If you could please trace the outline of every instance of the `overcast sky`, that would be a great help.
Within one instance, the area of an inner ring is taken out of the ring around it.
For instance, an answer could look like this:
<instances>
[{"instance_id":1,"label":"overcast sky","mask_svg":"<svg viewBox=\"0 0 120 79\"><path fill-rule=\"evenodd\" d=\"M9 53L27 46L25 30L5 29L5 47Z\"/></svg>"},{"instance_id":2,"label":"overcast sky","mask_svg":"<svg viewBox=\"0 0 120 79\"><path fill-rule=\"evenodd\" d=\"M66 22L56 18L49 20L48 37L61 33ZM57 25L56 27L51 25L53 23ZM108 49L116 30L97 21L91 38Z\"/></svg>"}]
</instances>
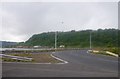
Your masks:
<instances>
[{"instance_id":1,"label":"overcast sky","mask_svg":"<svg viewBox=\"0 0 120 79\"><path fill-rule=\"evenodd\" d=\"M102 28L100 29L111 28L118 28L118 7L117 2L76 2L78 3L70 2L72 3L66 2L25 2L11 2L7 3L6 2L2 3L2 9L0 9L0 15L2 15L2 31L0 31L0 35L2 35L2 37L0 37L0 40L13 41L25 41L34 34L43 33L41 32L60 31L80 30L91 29L97 29Z\"/></svg>"}]
</instances>

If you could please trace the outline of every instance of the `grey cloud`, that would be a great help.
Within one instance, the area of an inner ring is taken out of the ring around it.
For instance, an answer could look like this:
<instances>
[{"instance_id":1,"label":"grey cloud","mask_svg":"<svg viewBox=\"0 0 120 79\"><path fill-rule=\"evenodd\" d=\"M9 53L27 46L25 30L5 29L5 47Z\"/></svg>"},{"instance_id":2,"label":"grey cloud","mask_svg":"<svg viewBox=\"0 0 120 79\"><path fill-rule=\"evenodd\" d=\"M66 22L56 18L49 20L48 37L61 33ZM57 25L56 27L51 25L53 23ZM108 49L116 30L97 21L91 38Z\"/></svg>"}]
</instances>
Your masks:
<instances>
[{"instance_id":1,"label":"grey cloud","mask_svg":"<svg viewBox=\"0 0 120 79\"><path fill-rule=\"evenodd\" d=\"M89 2L71 3L67 2L59 3L50 2L52 3L33 2L29 3L31 2L16 3L14 2L12 3L3 3L3 6L2 11L6 13L2 14L4 15L3 20L3 32L2 34L4 35L2 39L3 40L8 40L10 39L6 37L14 37L9 40L18 41L24 41L26 40L35 33L40 33L50 31L66 31L74 29L75 30L89 29L108 28L117 28L117 19L118 15L117 8L117 3L111 2L112 3L108 2L101 3ZM60 22L64 22L63 24ZM17 38L14 38L15 37Z\"/></svg>"}]
</instances>

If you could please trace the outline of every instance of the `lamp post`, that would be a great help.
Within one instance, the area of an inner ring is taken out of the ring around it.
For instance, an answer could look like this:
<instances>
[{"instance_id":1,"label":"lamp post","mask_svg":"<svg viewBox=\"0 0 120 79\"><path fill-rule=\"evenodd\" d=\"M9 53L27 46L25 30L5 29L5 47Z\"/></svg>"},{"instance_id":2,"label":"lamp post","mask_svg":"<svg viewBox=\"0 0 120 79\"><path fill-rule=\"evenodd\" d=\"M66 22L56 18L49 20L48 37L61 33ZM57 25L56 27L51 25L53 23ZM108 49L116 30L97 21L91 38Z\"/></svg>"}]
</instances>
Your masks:
<instances>
[{"instance_id":1,"label":"lamp post","mask_svg":"<svg viewBox=\"0 0 120 79\"><path fill-rule=\"evenodd\" d=\"M55 31L55 53L57 49L57 31ZM61 22L62 25L64 22Z\"/></svg>"},{"instance_id":2,"label":"lamp post","mask_svg":"<svg viewBox=\"0 0 120 79\"><path fill-rule=\"evenodd\" d=\"M55 51L57 48L57 30L55 33Z\"/></svg>"},{"instance_id":3,"label":"lamp post","mask_svg":"<svg viewBox=\"0 0 120 79\"><path fill-rule=\"evenodd\" d=\"M92 37L91 32L93 31L90 31L89 44L90 42L90 50L92 47Z\"/></svg>"}]
</instances>

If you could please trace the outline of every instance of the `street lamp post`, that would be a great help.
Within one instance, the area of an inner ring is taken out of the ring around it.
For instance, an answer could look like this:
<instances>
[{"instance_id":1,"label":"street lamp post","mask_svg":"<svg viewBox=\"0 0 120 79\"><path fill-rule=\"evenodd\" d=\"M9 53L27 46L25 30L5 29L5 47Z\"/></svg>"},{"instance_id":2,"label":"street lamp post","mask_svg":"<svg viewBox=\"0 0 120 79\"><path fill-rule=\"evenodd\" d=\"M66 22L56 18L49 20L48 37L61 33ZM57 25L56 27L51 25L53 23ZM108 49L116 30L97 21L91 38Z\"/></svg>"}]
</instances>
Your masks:
<instances>
[{"instance_id":1,"label":"street lamp post","mask_svg":"<svg viewBox=\"0 0 120 79\"><path fill-rule=\"evenodd\" d=\"M90 30L90 39L89 37L90 41L89 39L90 43L90 50L92 47L92 41L91 43L92 40L91 35L92 37L91 32Z\"/></svg>"},{"instance_id":2,"label":"street lamp post","mask_svg":"<svg viewBox=\"0 0 120 79\"><path fill-rule=\"evenodd\" d=\"M55 31L55 51L56 53L57 45L57 31ZM62 25L64 22L61 22Z\"/></svg>"},{"instance_id":3,"label":"street lamp post","mask_svg":"<svg viewBox=\"0 0 120 79\"><path fill-rule=\"evenodd\" d=\"M55 51L57 48L57 30L55 33Z\"/></svg>"}]
</instances>

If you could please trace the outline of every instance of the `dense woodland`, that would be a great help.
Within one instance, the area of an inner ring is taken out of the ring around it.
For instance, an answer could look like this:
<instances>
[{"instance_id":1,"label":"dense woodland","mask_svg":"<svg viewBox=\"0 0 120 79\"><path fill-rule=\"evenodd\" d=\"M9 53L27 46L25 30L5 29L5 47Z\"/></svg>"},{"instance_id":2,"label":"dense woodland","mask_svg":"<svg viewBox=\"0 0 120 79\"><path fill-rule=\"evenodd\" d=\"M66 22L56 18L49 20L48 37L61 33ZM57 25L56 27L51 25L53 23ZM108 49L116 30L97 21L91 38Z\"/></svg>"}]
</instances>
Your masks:
<instances>
[{"instance_id":1,"label":"dense woodland","mask_svg":"<svg viewBox=\"0 0 120 79\"><path fill-rule=\"evenodd\" d=\"M66 32L57 32L57 46L59 47L61 45L65 45L65 47L75 47L84 48L89 47L90 43L89 44L90 40L90 34L91 32L92 47L118 47L119 44L120 46L119 41L120 41L119 38L118 33L119 33L118 31L120 30L114 29L99 29L97 30L86 30L76 31L74 30ZM56 32L45 32L47 33L36 34L34 35L23 44L25 45L34 46L38 45L41 46L45 46L54 47L55 33Z\"/></svg>"}]
</instances>

